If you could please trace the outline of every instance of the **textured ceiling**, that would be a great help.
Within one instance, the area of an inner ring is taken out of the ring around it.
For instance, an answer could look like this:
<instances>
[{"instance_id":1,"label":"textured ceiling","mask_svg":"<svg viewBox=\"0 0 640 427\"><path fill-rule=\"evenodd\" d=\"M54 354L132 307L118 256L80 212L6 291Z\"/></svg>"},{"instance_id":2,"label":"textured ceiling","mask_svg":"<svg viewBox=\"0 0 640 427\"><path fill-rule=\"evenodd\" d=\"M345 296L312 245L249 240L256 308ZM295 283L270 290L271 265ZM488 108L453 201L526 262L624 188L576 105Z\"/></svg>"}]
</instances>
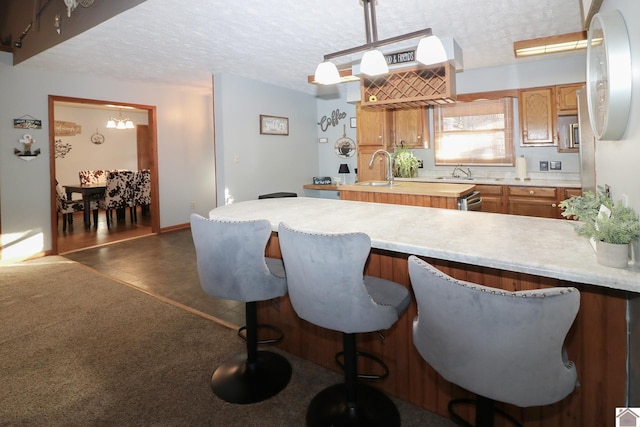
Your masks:
<instances>
[{"instance_id":1,"label":"textured ceiling","mask_svg":"<svg viewBox=\"0 0 640 427\"><path fill-rule=\"evenodd\" d=\"M307 78L326 54L365 44L363 7L358 0L197 0L188 2L176 0L148 0L143 3L78 36L60 44L18 65L128 79L204 87L211 87L211 74L230 73L313 94L318 88L307 83ZM462 49L465 70L502 65L531 60L515 59L513 53L513 41L582 31L580 0L378 0L376 8L379 40L430 27L436 35L453 37ZM395 51L392 45L382 50Z\"/></svg>"}]
</instances>

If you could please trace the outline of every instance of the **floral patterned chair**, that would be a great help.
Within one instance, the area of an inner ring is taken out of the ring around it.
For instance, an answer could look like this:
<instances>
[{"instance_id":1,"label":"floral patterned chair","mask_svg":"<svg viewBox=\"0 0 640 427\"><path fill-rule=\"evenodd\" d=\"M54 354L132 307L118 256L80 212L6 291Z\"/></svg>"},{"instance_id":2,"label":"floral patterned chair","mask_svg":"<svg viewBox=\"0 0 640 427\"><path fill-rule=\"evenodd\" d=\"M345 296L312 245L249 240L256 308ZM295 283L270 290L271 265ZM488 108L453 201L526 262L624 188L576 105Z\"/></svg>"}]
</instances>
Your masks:
<instances>
[{"instance_id":1,"label":"floral patterned chair","mask_svg":"<svg viewBox=\"0 0 640 427\"><path fill-rule=\"evenodd\" d=\"M79 180L81 185L98 184L104 184L106 181L106 176L108 171L102 170L87 170L83 171L79 171Z\"/></svg>"},{"instance_id":2,"label":"floral patterned chair","mask_svg":"<svg viewBox=\"0 0 640 427\"><path fill-rule=\"evenodd\" d=\"M151 201L150 174L150 169L143 169L135 172L134 195L134 220L137 221L137 212L136 210L137 206L141 206L141 212L143 216L148 212Z\"/></svg>"},{"instance_id":3,"label":"floral patterned chair","mask_svg":"<svg viewBox=\"0 0 640 427\"><path fill-rule=\"evenodd\" d=\"M80 212L84 210L84 205L82 200L71 200L67 199L66 195L60 184L56 180L56 200L57 212L63 216L63 231L66 231L68 223L70 227L73 227L73 214L76 212ZM97 201L90 201L90 207L94 212L94 222L97 223L97 213L98 205Z\"/></svg>"},{"instance_id":4,"label":"floral patterned chair","mask_svg":"<svg viewBox=\"0 0 640 427\"><path fill-rule=\"evenodd\" d=\"M99 201L99 205L101 209L105 209L107 223L107 227L110 228L112 217L112 209L123 210L128 207L131 208L131 220L134 221L132 205L134 201L134 172L125 170L118 171L109 171L107 174L104 198Z\"/></svg>"}]
</instances>

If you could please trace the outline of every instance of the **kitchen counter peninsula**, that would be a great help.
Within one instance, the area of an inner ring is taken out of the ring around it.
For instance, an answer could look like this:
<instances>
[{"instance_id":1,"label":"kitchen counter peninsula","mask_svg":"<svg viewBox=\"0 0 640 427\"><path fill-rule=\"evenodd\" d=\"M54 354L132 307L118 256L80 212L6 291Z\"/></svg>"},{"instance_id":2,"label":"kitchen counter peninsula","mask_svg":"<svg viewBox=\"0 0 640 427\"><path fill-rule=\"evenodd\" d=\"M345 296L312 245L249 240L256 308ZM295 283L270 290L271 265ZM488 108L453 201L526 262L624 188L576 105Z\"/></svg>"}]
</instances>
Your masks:
<instances>
[{"instance_id":1,"label":"kitchen counter peninsula","mask_svg":"<svg viewBox=\"0 0 640 427\"><path fill-rule=\"evenodd\" d=\"M576 286L581 294L580 310L565 342L569 358L576 364L580 385L567 398L553 405L523 409L504 404L498 405L528 426L541 425L598 427L612 424L616 407L639 406L633 384L638 374L637 361L631 360L627 375L627 350L633 348L634 339L628 340L627 306L634 305L640 289L640 273L636 268L616 269L598 265L588 240L575 234L571 221L422 207L298 197L247 201L220 207L210 211L210 215L241 220L264 218L270 221L273 233L266 250L269 256L280 257L277 235L278 223L284 222L294 227L321 232L365 232L372 239L372 250L365 270L366 274L389 279L410 287L407 259L410 254L418 255L439 269L456 278L512 291L561 286ZM360 349L381 357L390 367L390 375L385 381L373 384L388 393L446 417L447 403L451 398L472 397L469 393L445 381L420 357L412 343L411 330L417 308L413 301L408 310L390 330L384 331L385 339L381 341L376 334L363 334L358 343ZM283 328L286 337L279 345L282 349L336 371L334 356L341 348L341 335L299 320L285 295L276 302L259 303L259 321Z\"/></svg>"}]
</instances>

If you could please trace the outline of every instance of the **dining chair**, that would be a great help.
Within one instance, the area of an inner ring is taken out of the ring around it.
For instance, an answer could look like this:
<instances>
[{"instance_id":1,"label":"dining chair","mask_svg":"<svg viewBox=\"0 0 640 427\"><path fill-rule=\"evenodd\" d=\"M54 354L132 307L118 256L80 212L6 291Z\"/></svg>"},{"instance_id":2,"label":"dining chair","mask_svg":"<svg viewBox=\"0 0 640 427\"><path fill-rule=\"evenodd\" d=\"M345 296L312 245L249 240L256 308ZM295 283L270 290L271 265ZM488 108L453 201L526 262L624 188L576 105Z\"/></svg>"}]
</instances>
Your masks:
<instances>
[{"instance_id":1,"label":"dining chair","mask_svg":"<svg viewBox=\"0 0 640 427\"><path fill-rule=\"evenodd\" d=\"M105 210L105 214L108 228L112 225L112 210L123 210L130 207L131 215L131 221L134 222L132 205L134 198L134 172L125 170L109 171L107 175L104 197L99 203L100 208Z\"/></svg>"},{"instance_id":2,"label":"dining chair","mask_svg":"<svg viewBox=\"0 0 640 427\"><path fill-rule=\"evenodd\" d=\"M106 176L108 171L102 170L84 170L78 172L79 176L80 185L100 184L104 184L106 181Z\"/></svg>"},{"instance_id":3,"label":"dining chair","mask_svg":"<svg viewBox=\"0 0 640 427\"><path fill-rule=\"evenodd\" d=\"M66 195L60 184L56 180L56 200L57 214L61 214L63 219L63 231L67 231L67 224L71 227L73 227L73 214L76 212L80 212L84 211L84 204L82 200L69 200ZM97 201L90 201L90 207L94 212L94 222L97 222L98 205Z\"/></svg>"},{"instance_id":4,"label":"dining chair","mask_svg":"<svg viewBox=\"0 0 640 427\"><path fill-rule=\"evenodd\" d=\"M151 200L151 188L150 184L151 176L149 169L143 169L135 172L134 183L134 219L137 223L137 206L141 206L141 213L144 217L148 213Z\"/></svg>"}]
</instances>

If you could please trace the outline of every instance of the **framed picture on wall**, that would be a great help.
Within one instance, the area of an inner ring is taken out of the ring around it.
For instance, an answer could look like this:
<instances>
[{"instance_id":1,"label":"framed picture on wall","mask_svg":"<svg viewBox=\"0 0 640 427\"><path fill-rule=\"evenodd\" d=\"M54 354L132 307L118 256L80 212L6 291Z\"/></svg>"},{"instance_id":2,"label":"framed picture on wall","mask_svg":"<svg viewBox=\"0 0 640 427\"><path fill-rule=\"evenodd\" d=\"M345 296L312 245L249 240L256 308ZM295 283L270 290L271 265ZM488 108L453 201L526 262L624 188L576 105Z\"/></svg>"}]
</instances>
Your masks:
<instances>
[{"instance_id":1,"label":"framed picture on wall","mask_svg":"<svg viewBox=\"0 0 640 427\"><path fill-rule=\"evenodd\" d=\"M265 115L260 115L260 134L277 135L289 135L289 122L288 118L282 117L273 116Z\"/></svg>"}]
</instances>

